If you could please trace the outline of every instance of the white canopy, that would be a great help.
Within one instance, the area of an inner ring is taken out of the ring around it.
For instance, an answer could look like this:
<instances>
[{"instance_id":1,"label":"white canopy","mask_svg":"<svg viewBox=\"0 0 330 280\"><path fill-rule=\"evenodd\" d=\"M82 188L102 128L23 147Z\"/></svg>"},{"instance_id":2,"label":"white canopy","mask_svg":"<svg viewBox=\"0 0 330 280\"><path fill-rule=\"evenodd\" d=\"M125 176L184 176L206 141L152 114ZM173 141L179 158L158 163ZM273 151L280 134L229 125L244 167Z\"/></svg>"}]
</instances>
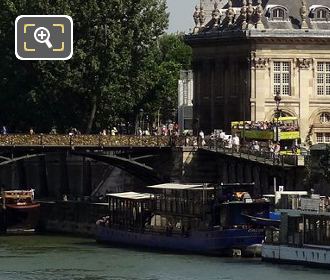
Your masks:
<instances>
[{"instance_id":1,"label":"white canopy","mask_svg":"<svg viewBox=\"0 0 330 280\"><path fill-rule=\"evenodd\" d=\"M124 192L122 193L113 193L105 194L108 196L120 198L136 200L140 200L149 199L154 197L154 195L149 193L145 193L129 192Z\"/></svg>"},{"instance_id":2,"label":"white canopy","mask_svg":"<svg viewBox=\"0 0 330 280\"><path fill-rule=\"evenodd\" d=\"M164 184L160 184L156 185L148 186L148 188L156 189L160 189L179 190L185 190L189 189L196 190L202 190L207 188L208 184L189 184L171 183L166 183Z\"/></svg>"}]
</instances>

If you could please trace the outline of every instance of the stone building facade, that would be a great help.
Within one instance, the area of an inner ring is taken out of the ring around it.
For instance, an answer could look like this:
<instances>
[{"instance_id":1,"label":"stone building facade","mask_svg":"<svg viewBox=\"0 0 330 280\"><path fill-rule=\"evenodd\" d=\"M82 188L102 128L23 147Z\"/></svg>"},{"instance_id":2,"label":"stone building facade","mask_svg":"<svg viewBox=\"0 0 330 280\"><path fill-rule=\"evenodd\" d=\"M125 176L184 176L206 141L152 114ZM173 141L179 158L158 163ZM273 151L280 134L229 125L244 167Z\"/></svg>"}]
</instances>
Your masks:
<instances>
[{"instance_id":1,"label":"stone building facade","mask_svg":"<svg viewBox=\"0 0 330 280\"><path fill-rule=\"evenodd\" d=\"M281 96L280 110L285 115L298 117L302 142L330 142L330 0L260 0L256 1L248 0L227 1L219 0L202 0L200 6L196 6L194 15L195 27L193 33L186 36L186 41L193 49L194 95L194 127L196 131L200 129L210 132L214 129L223 128L230 132L230 122L238 120L267 121L273 121L276 104L273 96L278 92Z\"/></svg>"}]
</instances>

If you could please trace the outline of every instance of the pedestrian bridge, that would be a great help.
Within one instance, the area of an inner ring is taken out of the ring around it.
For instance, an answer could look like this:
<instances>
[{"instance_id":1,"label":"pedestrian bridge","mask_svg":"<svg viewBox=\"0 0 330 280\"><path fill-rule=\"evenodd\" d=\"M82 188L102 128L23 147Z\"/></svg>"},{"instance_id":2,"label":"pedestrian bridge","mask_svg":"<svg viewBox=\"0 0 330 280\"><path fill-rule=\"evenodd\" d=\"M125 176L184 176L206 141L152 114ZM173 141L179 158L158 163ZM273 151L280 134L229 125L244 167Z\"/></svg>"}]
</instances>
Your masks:
<instances>
[{"instance_id":1,"label":"pedestrian bridge","mask_svg":"<svg viewBox=\"0 0 330 280\"><path fill-rule=\"evenodd\" d=\"M89 150L109 150L132 149L140 149L151 148L156 149L174 146L180 147L185 146L193 146L195 150L201 149L234 157L269 165L274 165L286 167L293 166L304 166L304 156L298 155L280 155L276 156L272 153L265 151L253 151L246 147L242 146L238 149L230 148L226 148L222 142L217 140L213 140L206 138L206 144L202 146L196 137L191 137L149 136L121 135L112 136L110 135L70 135L36 134L32 135L20 134L10 134L6 135L0 135L0 151L33 150L43 151L48 150L80 150L84 151Z\"/></svg>"},{"instance_id":2,"label":"pedestrian bridge","mask_svg":"<svg viewBox=\"0 0 330 280\"><path fill-rule=\"evenodd\" d=\"M211 152L219 153L224 154L228 156L235 157L241 159L273 166L289 167L300 166L305 166L305 157L301 155L279 155L275 156L275 154L270 152L264 151L254 151L246 147L242 147L238 150L231 148L230 149L220 145L219 146L215 146L209 145L211 146L207 146L200 148L202 149Z\"/></svg>"},{"instance_id":3,"label":"pedestrian bridge","mask_svg":"<svg viewBox=\"0 0 330 280\"><path fill-rule=\"evenodd\" d=\"M68 135L36 134L32 135L14 134L0 135L0 149L4 150L6 148L50 148L73 149L105 149L131 147L167 147L171 146L171 138L167 136L143 136L119 135L115 136L105 135Z\"/></svg>"}]
</instances>

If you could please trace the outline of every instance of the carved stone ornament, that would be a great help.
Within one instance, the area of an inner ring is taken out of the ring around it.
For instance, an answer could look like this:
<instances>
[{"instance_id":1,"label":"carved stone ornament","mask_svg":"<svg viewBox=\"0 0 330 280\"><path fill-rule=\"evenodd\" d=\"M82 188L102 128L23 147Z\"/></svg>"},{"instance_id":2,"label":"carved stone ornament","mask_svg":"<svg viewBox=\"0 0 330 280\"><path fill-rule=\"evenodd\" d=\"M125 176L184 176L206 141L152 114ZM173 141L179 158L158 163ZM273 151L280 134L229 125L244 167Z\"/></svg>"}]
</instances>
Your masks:
<instances>
[{"instance_id":1,"label":"carved stone ornament","mask_svg":"<svg viewBox=\"0 0 330 280\"><path fill-rule=\"evenodd\" d=\"M217 27L219 24L220 19L221 15L221 13L219 9L218 8L218 4L216 1L214 4L214 10L212 12L212 18L214 22L214 27Z\"/></svg>"},{"instance_id":2,"label":"carved stone ornament","mask_svg":"<svg viewBox=\"0 0 330 280\"><path fill-rule=\"evenodd\" d=\"M233 22L235 16L235 12L232 6L232 1L230 0L228 2L228 8L226 13L228 21L228 25L230 26L234 23Z\"/></svg>"},{"instance_id":3,"label":"carved stone ornament","mask_svg":"<svg viewBox=\"0 0 330 280\"><path fill-rule=\"evenodd\" d=\"M269 63L269 58L258 57L254 57L252 60L252 67L256 69L266 69L268 67Z\"/></svg>"},{"instance_id":4,"label":"carved stone ornament","mask_svg":"<svg viewBox=\"0 0 330 280\"><path fill-rule=\"evenodd\" d=\"M308 27L306 20L308 12L307 10L306 1L304 0L302 0L302 5L300 9L301 23L301 29L307 29Z\"/></svg>"},{"instance_id":5,"label":"carved stone ornament","mask_svg":"<svg viewBox=\"0 0 330 280\"><path fill-rule=\"evenodd\" d=\"M247 3L246 0L242 0L242 7L240 12L241 22L241 27L242 29L246 29L247 27L247 5L246 7Z\"/></svg>"},{"instance_id":6,"label":"carved stone ornament","mask_svg":"<svg viewBox=\"0 0 330 280\"><path fill-rule=\"evenodd\" d=\"M260 0L258 0L258 4L256 8L255 7L256 21L256 28L259 29L264 29L264 26L261 20L263 12L262 1Z\"/></svg>"},{"instance_id":7,"label":"carved stone ornament","mask_svg":"<svg viewBox=\"0 0 330 280\"><path fill-rule=\"evenodd\" d=\"M247 17L249 23L253 22L252 21L254 10L252 3L252 0L248 0L247 15L248 19Z\"/></svg>"},{"instance_id":8,"label":"carved stone ornament","mask_svg":"<svg viewBox=\"0 0 330 280\"><path fill-rule=\"evenodd\" d=\"M195 27L198 27L199 21L199 9L197 5L195 7L195 11L193 15L193 18L195 23Z\"/></svg>"},{"instance_id":9,"label":"carved stone ornament","mask_svg":"<svg viewBox=\"0 0 330 280\"><path fill-rule=\"evenodd\" d=\"M303 70L309 70L311 67L313 62L312 59L298 58L297 61L298 67Z\"/></svg>"},{"instance_id":10,"label":"carved stone ornament","mask_svg":"<svg viewBox=\"0 0 330 280\"><path fill-rule=\"evenodd\" d=\"M206 19L206 18L203 6L200 7L199 18L200 26L203 27L204 27Z\"/></svg>"}]
</instances>

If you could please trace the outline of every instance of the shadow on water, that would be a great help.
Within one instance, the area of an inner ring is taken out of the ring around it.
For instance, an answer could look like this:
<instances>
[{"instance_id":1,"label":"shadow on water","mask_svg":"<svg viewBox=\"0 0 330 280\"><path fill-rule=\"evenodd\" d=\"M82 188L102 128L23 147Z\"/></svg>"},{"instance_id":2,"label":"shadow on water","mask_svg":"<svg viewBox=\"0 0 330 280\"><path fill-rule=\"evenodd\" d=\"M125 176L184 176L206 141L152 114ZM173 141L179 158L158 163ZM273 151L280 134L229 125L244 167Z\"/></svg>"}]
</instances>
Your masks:
<instances>
[{"instance_id":1,"label":"shadow on water","mask_svg":"<svg viewBox=\"0 0 330 280\"><path fill-rule=\"evenodd\" d=\"M127 280L260 280L303 280L316 279L321 280L330 279L330 271L295 265L283 265L264 263L258 258L228 258L211 256L187 254L183 252L175 253L167 251L157 251L131 247L111 246L97 243L92 239L67 236L51 235L35 235L33 236L0 236L0 280Z\"/></svg>"}]
</instances>

